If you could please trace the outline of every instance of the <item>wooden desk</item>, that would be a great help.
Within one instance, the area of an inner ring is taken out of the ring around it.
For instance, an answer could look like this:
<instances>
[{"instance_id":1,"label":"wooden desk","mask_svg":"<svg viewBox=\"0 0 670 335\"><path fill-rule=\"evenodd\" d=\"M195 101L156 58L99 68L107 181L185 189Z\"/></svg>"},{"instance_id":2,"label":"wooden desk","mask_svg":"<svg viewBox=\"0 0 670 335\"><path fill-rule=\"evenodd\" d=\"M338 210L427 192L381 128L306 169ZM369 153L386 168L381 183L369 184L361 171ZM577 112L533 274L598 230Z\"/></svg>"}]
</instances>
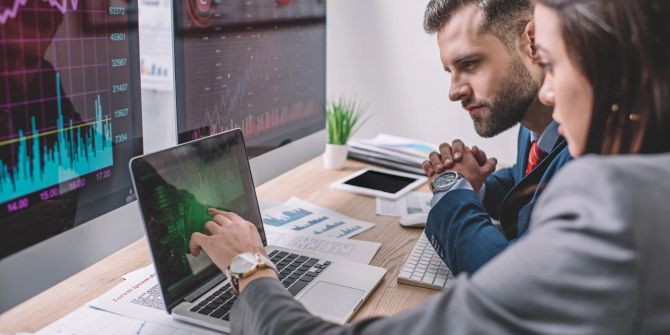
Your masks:
<instances>
[{"instance_id":1,"label":"wooden desk","mask_svg":"<svg viewBox=\"0 0 670 335\"><path fill-rule=\"evenodd\" d=\"M372 261L372 265L386 268L388 272L380 285L355 316L353 320L358 320L373 316L391 315L418 304L437 291L399 284L395 281L399 270L422 230L402 228L398 223L398 219L393 217L375 216L375 199L330 189L329 184L367 165L350 160L343 171L328 171L323 169L320 156L259 187L257 191L258 196L283 202L294 196L324 207L329 208L357 219L368 221L377 224L374 228L354 237L356 239L380 242L382 246ZM143 238L16 307L0 315L0 333L35 332L107 291L122 281L121 276L151 263L148 247Z\"/></svg>"}]
</instances>

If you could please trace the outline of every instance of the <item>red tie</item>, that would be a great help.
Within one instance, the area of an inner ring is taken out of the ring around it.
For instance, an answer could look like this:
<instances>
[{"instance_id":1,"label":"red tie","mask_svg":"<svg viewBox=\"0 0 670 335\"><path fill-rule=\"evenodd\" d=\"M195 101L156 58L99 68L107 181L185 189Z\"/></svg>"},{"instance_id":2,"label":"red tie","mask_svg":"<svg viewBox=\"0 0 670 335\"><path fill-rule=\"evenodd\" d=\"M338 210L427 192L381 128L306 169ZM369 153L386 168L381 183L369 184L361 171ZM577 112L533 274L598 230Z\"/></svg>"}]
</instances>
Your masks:
<instances>
[{"instance_id":1,"label":"red tie","mask_svg":"<svg viewBox=\"0 0 670 335\"><path fill-rule=\"evenodd\" d=\"M525 176L528 176L542 160L544 156L544 152L540 149L537 143L537 141L533 141L531 145L530 154L529 152L527 167L525 172Z\"/></svg>"}]
</instances>

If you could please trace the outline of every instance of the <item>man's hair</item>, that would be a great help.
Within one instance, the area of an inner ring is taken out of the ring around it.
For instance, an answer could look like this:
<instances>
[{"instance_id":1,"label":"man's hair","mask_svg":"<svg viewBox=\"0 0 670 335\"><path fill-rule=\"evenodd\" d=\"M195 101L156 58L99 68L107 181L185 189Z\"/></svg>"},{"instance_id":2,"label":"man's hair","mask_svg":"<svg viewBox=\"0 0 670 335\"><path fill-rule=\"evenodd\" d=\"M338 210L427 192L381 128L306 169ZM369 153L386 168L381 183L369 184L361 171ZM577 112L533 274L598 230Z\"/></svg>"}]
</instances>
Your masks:
<instances>
[{"instance_id":1,"label":"man's hair","mask_svg":"<svg viewBox=\"0 0 670 335\"><path fill-rule=\"evenodd\" d=\"M522 33L526 26L533 18L531 0L431 0L428 4L425 12L424 21L424 30L428 33L436 33L448 24L454 13L466 6L471 5L475 5L483 12L483 17L480 29L480 33L490 33L499 39L509 47L511 47L514 39Z\"/></svg>"}]
</instances>

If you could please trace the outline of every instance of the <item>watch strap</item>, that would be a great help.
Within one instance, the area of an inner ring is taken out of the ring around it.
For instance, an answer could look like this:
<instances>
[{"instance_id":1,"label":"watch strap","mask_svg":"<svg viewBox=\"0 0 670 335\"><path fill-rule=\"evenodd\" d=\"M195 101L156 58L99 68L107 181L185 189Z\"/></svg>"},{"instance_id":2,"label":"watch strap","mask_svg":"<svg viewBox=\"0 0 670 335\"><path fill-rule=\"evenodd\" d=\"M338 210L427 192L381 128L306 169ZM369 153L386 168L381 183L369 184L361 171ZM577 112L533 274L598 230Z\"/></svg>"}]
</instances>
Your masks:
<instances>
[{"instance_id":1,"label":"watch strap","mask_svg":"<svg viewBox=\"0 0 670 335\"><path fill-rule=\"evenodd\" d=\"M269 268L273 270L278 274L277 268L271 260L265 256L257 252L254 255L256 259L256 266L249 271L245 273L241 274L234 273L230 271L230 265L226 271L226 273L230 281L233 291L237 296L239 293L239 283L240 279L246 278L254 274L260 269L265 268Z\"/></svg>"}]
</instances>

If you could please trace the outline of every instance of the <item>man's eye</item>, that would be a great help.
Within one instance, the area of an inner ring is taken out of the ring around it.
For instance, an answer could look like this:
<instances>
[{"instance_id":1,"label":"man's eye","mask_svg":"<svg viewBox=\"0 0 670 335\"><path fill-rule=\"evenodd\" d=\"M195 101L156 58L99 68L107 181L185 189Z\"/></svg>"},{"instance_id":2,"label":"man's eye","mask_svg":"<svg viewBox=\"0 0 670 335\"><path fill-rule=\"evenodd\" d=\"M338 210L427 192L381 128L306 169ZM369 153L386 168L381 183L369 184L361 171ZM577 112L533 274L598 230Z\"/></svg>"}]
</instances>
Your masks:
<instances>
[{"instance_id":1,"label":"man's eye","mask_svg":"<svg viewBox=\"0 0 670 335\"><path fill-rule=\"evenodd\" d=\"M465 70L468 70L473 68L477 65L477 61L467 61L462 64L462 68Z\"/></svg>"},{"instance_id":2,"label":"man's eye","mask_svg":"<svg viewBox=\"0 0 670 335\"><path fill-rule=\"evenodd\" d=\"M553 65L551 62L544 60L539 60L535 62L544 70L547 71L551 71L553 67Z\"/></svg>"}]
</instances>

